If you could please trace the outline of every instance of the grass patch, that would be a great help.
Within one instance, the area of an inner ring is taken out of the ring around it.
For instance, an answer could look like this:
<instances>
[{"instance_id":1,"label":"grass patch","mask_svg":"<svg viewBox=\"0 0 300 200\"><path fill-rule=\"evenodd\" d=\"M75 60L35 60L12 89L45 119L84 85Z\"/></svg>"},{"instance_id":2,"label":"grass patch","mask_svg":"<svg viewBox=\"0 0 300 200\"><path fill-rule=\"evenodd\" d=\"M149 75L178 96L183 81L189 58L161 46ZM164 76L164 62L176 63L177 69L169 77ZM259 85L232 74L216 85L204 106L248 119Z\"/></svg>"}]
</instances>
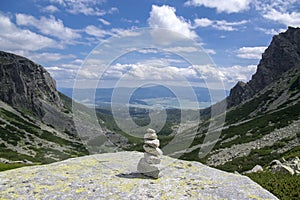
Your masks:
<instances>
[{"instance_id":1,"label":"grass patch","mask_svg":"<svg viewBox=\"0 0 300 200\"><path fill-rule=\"evenodd\" d=\"M289 174L276 173L274 174L270 172L265 172L248 174L247 176L275 195L277 197L282 200L299 200L300 198L300 180L299 176L293 176Z\"/></svg>"},{"instance_id":2,"label":"grass patch","mask_svg":"<svg viewBox=\"0 0 300 200\"><path fill-rule=\"evenodd\" d=\"M0 163L0 171L4 171L18 168L28 166L33 166L33 164L29 164L17 163L10 164Z\"/></svg>"}]
</instances>

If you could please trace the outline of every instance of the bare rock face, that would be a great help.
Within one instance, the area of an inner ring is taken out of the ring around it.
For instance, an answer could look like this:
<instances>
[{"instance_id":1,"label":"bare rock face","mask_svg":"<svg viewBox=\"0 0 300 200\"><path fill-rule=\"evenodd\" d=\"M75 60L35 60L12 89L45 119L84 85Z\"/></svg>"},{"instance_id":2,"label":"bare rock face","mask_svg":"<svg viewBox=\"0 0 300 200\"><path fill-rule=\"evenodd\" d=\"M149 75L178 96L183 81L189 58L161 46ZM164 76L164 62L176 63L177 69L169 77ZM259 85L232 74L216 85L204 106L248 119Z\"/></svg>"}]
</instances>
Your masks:
<instances>
[{"instance_id":1,"label":"bare rock face","mask_svg":"<svg viewBox=\"0 0 300 200\"><path fill-rule=\"evenodd\" d=\"M281 162L278 160L274 160L270 163L271 171L273 172L288 173L292 175L299 175L300 173L300 161L299 157L296 157L287 161L283 159L283 162Z\"/></svg>"},{"instance_id":2,"label":"bare rock face","mask_svg":"<svg viewBox=\"0 0 300 200\"><path fill-rule=\"evenodd\" d=\"M297 66L300 61L300 28L289 27L287 31L274 36L271 43L268 48L264 52L260 61L258 65L256 73L252 77L252 78L248 83L238 82L236 86L231 89L229 97L227 99L228 107L231 107L239 105L242 102L251 98L252 97L271 83L281 77L284 73L293 68Z\"/></svg>"},{"instance_id":3,"label":"bare rock face","mask_svg":"<svg viewBox=\"0 0 300 200\"><path fill-rule=\"evenodd\" d=\"M22 113L30 114L35 116L46 124L49 124L59 131L66 131L75 134L74 123L71 117L65 114L63 104L56 88L56 82L42 66L37 64L26 58L6 52L0 51L0 100L8 104Z\"/></svg>"},{"instance_id":4,"label":"bare rock face","mask_svg":"<svg viewBox=\"0 0 300 200\"><path fill-rule=\"evenodd\" d=\"M21 109L25 109L32 112L37 116L42 118L45 114L45 109L43 104L50 104L58 109L62 109L63 105L56 89L56 84L54 80L46 70L41 66L23 57L1 51L0 52L0 99L5 102L14 107Z\"/></svg>"}]
</instances>

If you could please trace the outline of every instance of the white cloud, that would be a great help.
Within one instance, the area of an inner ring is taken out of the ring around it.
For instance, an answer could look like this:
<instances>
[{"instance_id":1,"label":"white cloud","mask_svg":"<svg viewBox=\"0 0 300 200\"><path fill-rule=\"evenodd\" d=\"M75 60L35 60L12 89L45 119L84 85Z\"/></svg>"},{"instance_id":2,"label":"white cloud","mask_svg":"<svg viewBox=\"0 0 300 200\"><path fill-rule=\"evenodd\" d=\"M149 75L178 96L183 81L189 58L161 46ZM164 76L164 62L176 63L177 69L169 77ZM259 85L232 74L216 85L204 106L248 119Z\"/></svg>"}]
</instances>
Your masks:
<instances>
[{"instance_id":1,"label":"white cloud","mask_svg":"<svg viewBox=\"0 0 300 200\"><path fill-rule=\"evenodd\" d=\"M25 29L21 29L17 27L11 21L8 17L3 15L0 12L0 48L4 50L13 51L19 51L23 50L30 51L34 51L47 48L62 48L62 46L52 39L35 33L29 30Z\"/></svg>"},{"instance_id":2,"label":"white cloud","mask_svg":"<svg viewBox=\"0 0 300 200\"><path fill-rule=\"evenodd\" d=\"M213 21L207 18L199 18L194 20L196 28L197 27L207 27L213 25L214 23Z\"/></svg>"},{"instance_id":3,"label":"white cloud","mask_svg":"<svg viewBox=\"0 0 300 200\"><path fill-rule=\"evenodd\" d=\"M244 66L235 65L230 67L225 67L219 68L220 71L225 74L226 78L227 85L234 84L239 81L241 81L246 82L250 80L252 75L256 72L257 67L256 65L252 65Z\"/></svg>"},{"instance_id":4,"label":"white cloud","mask_svg":"<svg viewBox=\"0 0 300 200\"><path fill-rule=\"evenodd\" d=\"M216 51L212 49L204 49L204 51L208 54L215 55L216 53Z\"/></svg>"},{"instance_id":5,"label":"white cloud","mask_svg":"<svg viewBox=\"0 0 300 200\"><path fill-rule=\"evenodd\" d=\"M74 68L74 69L62 67L60 66L52 66L48 67L45 67L46 69L57 82L59 87L64 86L72 87L73 82L76 77L78 69Z\"/></svg>"},{"instance_id":6,"label":"white cloud","mask_svg":"<svg viewBox=\"0 0 300 200\"><path fill-rule=\"evenodd\" d=\"M260 31L261 31L268 35L276 35L282 32L286 31L286 29L282 29L276 30L272 28L273 29L258 28L256 29Z\"/></svg>"},{"instance_id":7,"label":"white cloud","mask_svg":"<svg viewBox=\"0 0 300 200\"><path fill-rule=\"evenodd\" d=\"M300 14L299 9L297 9L299 6L299 1L297 0L267 0L261 1L263 0L256 0L254 4L256 9L259 11L264 18L271 20L284 25L289 26L300 27Z\"/></svg>"},{"instance_id":8,"label":"white cloud","mask_svg":"<svg viewBox=\"0 0 300 200\"><path fill-rule=\"evenodd\" d=\"M201 27L209 27L209 26L214 28L218 30L231 31L235 31L239 29L235 28L236 27L243 25L247 23L247 21L245 20L234 22L229 22L225 20L211 20L207 18L199 18L194 20L194 28Z\"/></svg>"},{"instance_id":9,"label":"white cloud","mask_svg":"<svg viewBox=\"0 0 300 200\"><path fill-rule=\"evenodd\" d=\"M198 65L181 68L163 64L159 63L155 64L153 60L152 62L139 63L131 64L122 64L118 63L112 66L106 70L102 77L103 80L119 80L122 78L123 80L136 82L143 81L165 81L169 83L172 82L176 85L180 85L182 80L188 80L192 85L201 83L201 82L205 81L211 85L216 84L220 84L212 87L218 88L222 88L224 83L225 88L229 89L235 85L238 81L242 81L246 82L250 80L251 75L255 73L256 67L255 65L243 66L239 66L237 65L229 67L218 67L210 65Z\"/></svg>"},{"instance_id":10,"label":"white cloud","mask_svg":"<svg viewBox=\"0 0 300 200\"><path fill-rule=\"evenodd\" d=\"M86 27L85 30L86 33L92 36L94 36L98 38L102 38L107 35L109 35L109 33L108 32L97 27L93 25L90 25Z\"/></svg>"},{"instance_id":11,"label":"white cloud","mask_svg":"<svg viewBox=\"0 0 300 200\"><path fill-rule=\"evenodd\" d=\"M102 39L106 36L120 36L127 37L136 36L140 34L140 33L133 31L135 30L126 29L114 28L108 31L100 28L93 25L90 25L86 27L84 31L89 35L96 37L98 39Z\"/></svg>"},{"instance_id":12,"label":"white cloud","mask_svg":"<svg viewBox=\"0 0 300 200\"><path fill-rule=\"evenodd\" d=\"M118 12L118 8L114 7L113 7L108 10L104 10L99 8L99 6L105 1L103 0L75 0L77 1L71 0L50 0L50 2L56 3L65 8L67 12L71 13L72 14L83 14L87 16L102 16L106 14L112 14Z\"/></svg>"},{"instance_id":13,"label":"white cloud","mask_svg":"<svg viewBox=\"0 0 300 200\"><path fill-rule=\"evenodd\" d=\"M41 10L48 13L54 13L59 11L59 9L55 6L53 5L49 5L47 6Z\"/></svg>"},{"instance_id":14,"label":"white cloud","mask_svg":"<svg viewBox=\"0 0 300 200\"><path fill-rule=\"evenodd\" d=\"M270 10L264 14L262 15L267 19L272 20L285 25L288 26L300 27L300 12L281 12L277 10L273 9Z\"/></svg>"},{"instance_id":15,"label":"white cloud","mask_svg":"<svg viewBox=\"0 0 300 200\"><path fill-rule=\"evenodd\" d=\"M148 62L144 63L128 64L123 64L117 63L116 65L112 66L107 70L103 76L104 79L119 79L126 76L126 80L131 81L151 80L152 81L177 81L183 76L191 78L191 77L195 78L197 75L196 71L191 67L185 68L179 68L172 66L167 66L163 63L155 63L151 65L150 66Z\"/></svg>"},{"instance_id":16,"label":"white cloud","mask_svg":"<svg viewBox=\"0 0 300 200\"><path fill-rule=\"evenodd\" d=\"M81 35L75 30L68 27L65 27L62 21L63 20L58 19L56 20L54 16L50 16L50 18L42 17L40 19L36 19L34 16L23 14L16 14L16 21L18 25L31 26L32 26L38 29L41 33L59 38L60 39L68 41L76 39L81 37Z\"/></svg>"},{"instance_id":17,"label":"white cloud","mask_svg":"<svg viewBox=\"0 0 300 200\"><path fill-rule=\"evenodd\" d=\"M102 18L97 19L103 24L106 25L111 25L109 24L111 23L106 20Z\"/></svg>"},{"instance_id":18,"label":"white cloud","mask_svg":"<svg viewBox=\"0 0 300 200\"><path fill-rule=\"evenodd\" d=\"M138 20L134 20L123 18L122 17L121 21L129 23L136 23L136 24L141 22Z\"/></svg>"},{"instance_id":19,"label":"white cloud","mask_svg":"<svg viewBox=\"0 0 300 200\"><path fill-rule=\"evenodd\" d=\"M57 3L61 5L65 6L65 4L64 0L50 0L50 2L55 3Z\"/></svg>"},{"instance_id":20,"label":"white cloud","mask_svg":"<svg viewBox=\"0 0 300 200\"><path fill-rule=\"evenodd\" d=\"M257 28L255 29L263 32L268 35L276 35L285 31L287 30L284 28L283 28L276 30L272 28L272 29L261 28Z\"/></svg>"},{"instance_id":21,"label":"white cloud","mask_svg":"<svg viewBox=\"0 0 300 200\"><path fill-rule=\"evenodd\" d=\"M178 53L179 52L188 52L192 53L190 52L195 52L199 51L199 49L195 47L190 46L192 47L182 46L178 46L176 47L171 47L164 49L166 51Z\"/></svg>"},{"instance_id":22,"label":"white cloud","mask_svg":"<svg viewBox=\"0 0 300 200\"><path fill-rule=\"evenodd\" d=\"M192 30L191 29L191 24L182 17L176 16L175 11L176 13L176 9L172 7L166 5L160 6L152 5L152 9L150 13L150 16L148 20L149 26L153 28L163 28L168 29L183 35L188 38L194 39L197 38L197 34Z\"/></svg>"},{"instance_id":23,"label":"white cloud","mask_svg":"<svg viewBox=\"0 0 300 200\"><path fill-rule=\"evenodd\" d=\"M185 5L190 6L203 6L211 8L215 8L217 11L217 12L236 13L243 11L248 9L251 2L251 0L209 0L188 0L185 4Z\"/></svg>"},{"instance_id":24,"label":"white cloud","mask_svg":"<svg viewBox=\"0 0 300 200\"><path fill-rule=\"evenodd\" d=\"M204 65L200 66L194 66L200 73L202 77L203 78L207 81L213 80L217 80L221 81L224 85L225 89L229 90L230 89L239 81L241 81L246 82L250 80L251 76L255 73L257 66L255 65L242 66L236 65L229 67L219 67ZM217 88L221 88L222 87L216 85L215 87Z\"/></svg>"},{"instance_id":25,"label":"white cloud","mask_svg":"<svg viewBox=\"0 0 300 200\"><path fill-rule=\"evenodd\" d=\"M134 28L128 29L114 28L110 30L111 34L111 35L125 37L132 37L140 35L142 33L140 33L136 31L134 31Z\"/></svg>"},{"instance_id":26,"label":"white cloud","mask_svg":"<svg viewBox=\"0 0 300 200\"><path fill-rule=\"evenodd\" d=\"M237 56L241 58L250 59L261 59L262 55L263 51L264 52L267 47L261 46L257 46L259 47L243 47L238 49L237 52Z\"/></svg>"},{"instance_id":27,"label":"white cloud","mask_svg":"<svg viewBox=\"0 0 300 200\"><path fill-rule=\"evenodd\" d=\"M58 53L54 53L44 52L43 53L39 53L35 54L31 53L25 56L34 61L38 63L42 63L54 61L58 61L64 59L74 58L75 56L71 54L66 55Z\"/></svg>"}]
</instances>

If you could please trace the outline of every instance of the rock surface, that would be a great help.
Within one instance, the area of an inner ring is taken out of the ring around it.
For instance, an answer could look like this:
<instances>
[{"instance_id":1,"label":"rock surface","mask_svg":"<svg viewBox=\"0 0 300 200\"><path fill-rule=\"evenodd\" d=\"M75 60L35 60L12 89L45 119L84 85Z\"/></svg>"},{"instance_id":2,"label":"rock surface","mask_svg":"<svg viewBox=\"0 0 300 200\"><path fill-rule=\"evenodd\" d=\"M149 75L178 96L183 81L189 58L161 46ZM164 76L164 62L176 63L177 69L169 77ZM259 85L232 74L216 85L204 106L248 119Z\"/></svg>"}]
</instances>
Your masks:
<instances>
[{"instance_id":1,"label":"rock surface","mask_svg":"<svg viewBox=\"0 0 300 200\"><path fill-rule=\"evenodd\" d=\"M263 167L260 165L256 165L253 169L246 171L242 174L245 174L254 173L263 172Z\"/></svg>"},{"instance_id":2,"label":"rock surface","mask_svg":"<svg viewBox=\"0 0 300 200\"><path fill-rule=\"evenodd\" d=\"M63 109L63 105L56 89L56 82L45 69L41 66L23 57L1 51L0 52L0 86L1 84L0 93L0 99L5 102L14 107L22 108L31 111L35 114L40 117L44 117L46 111L43 104L46 103L59 109Z\"/></svg>"},{"instance_id":3,"label":"rock surface","mask_svg":"<svg viewBox=\"0 0 300 200\"><path fill-rule=\"evenodd\" d=\"M278 160L273 160L270 164L271 171L273 172L288 173L292 175L300 175L300 161L299 157L296 157L287 161L285 160L283 160L283 162L281 162Z\"/></svg>"},{"instance_id":4,"label":"rock surface","mask_svg":"<svg viewBox=\"0 0 300 200\"><path fill-rule=\"evenodd\" d=\"M164 176L158 179L150 179L136 172L136 168L139 161L143 156L143 153L133 152L121 152L117 153L101 154L71 159L60 162L47 165L21 168L0 173L0 195L2 199L110 199L231 199L277 199L276 197L251 180L247 177L233 174L214 169L197 162L191 162L179 160L164 156L161 157L162 161Z\"/></svg>"}]
</instances>

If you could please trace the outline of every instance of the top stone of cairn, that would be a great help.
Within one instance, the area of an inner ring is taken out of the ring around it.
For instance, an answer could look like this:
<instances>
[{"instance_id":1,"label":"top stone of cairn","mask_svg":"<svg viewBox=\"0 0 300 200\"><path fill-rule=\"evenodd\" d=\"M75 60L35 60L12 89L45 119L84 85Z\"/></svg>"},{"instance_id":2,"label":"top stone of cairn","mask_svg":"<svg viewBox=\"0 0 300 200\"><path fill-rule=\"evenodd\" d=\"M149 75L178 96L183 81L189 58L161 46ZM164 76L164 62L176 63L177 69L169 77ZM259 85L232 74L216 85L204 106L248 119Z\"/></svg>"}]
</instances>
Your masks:
<instances>
[{"instance_id":1,"label":"top stone of cairn","mask_svg":"<svg viewBox=\"0 0 300 200\"><path fill-rule=\"evenodd\" d=\"M155 130L148 128L146 134L144 135L144 139L149 140L153 140L157 139L157 135Z\"/></svg>"}]
</instances>

